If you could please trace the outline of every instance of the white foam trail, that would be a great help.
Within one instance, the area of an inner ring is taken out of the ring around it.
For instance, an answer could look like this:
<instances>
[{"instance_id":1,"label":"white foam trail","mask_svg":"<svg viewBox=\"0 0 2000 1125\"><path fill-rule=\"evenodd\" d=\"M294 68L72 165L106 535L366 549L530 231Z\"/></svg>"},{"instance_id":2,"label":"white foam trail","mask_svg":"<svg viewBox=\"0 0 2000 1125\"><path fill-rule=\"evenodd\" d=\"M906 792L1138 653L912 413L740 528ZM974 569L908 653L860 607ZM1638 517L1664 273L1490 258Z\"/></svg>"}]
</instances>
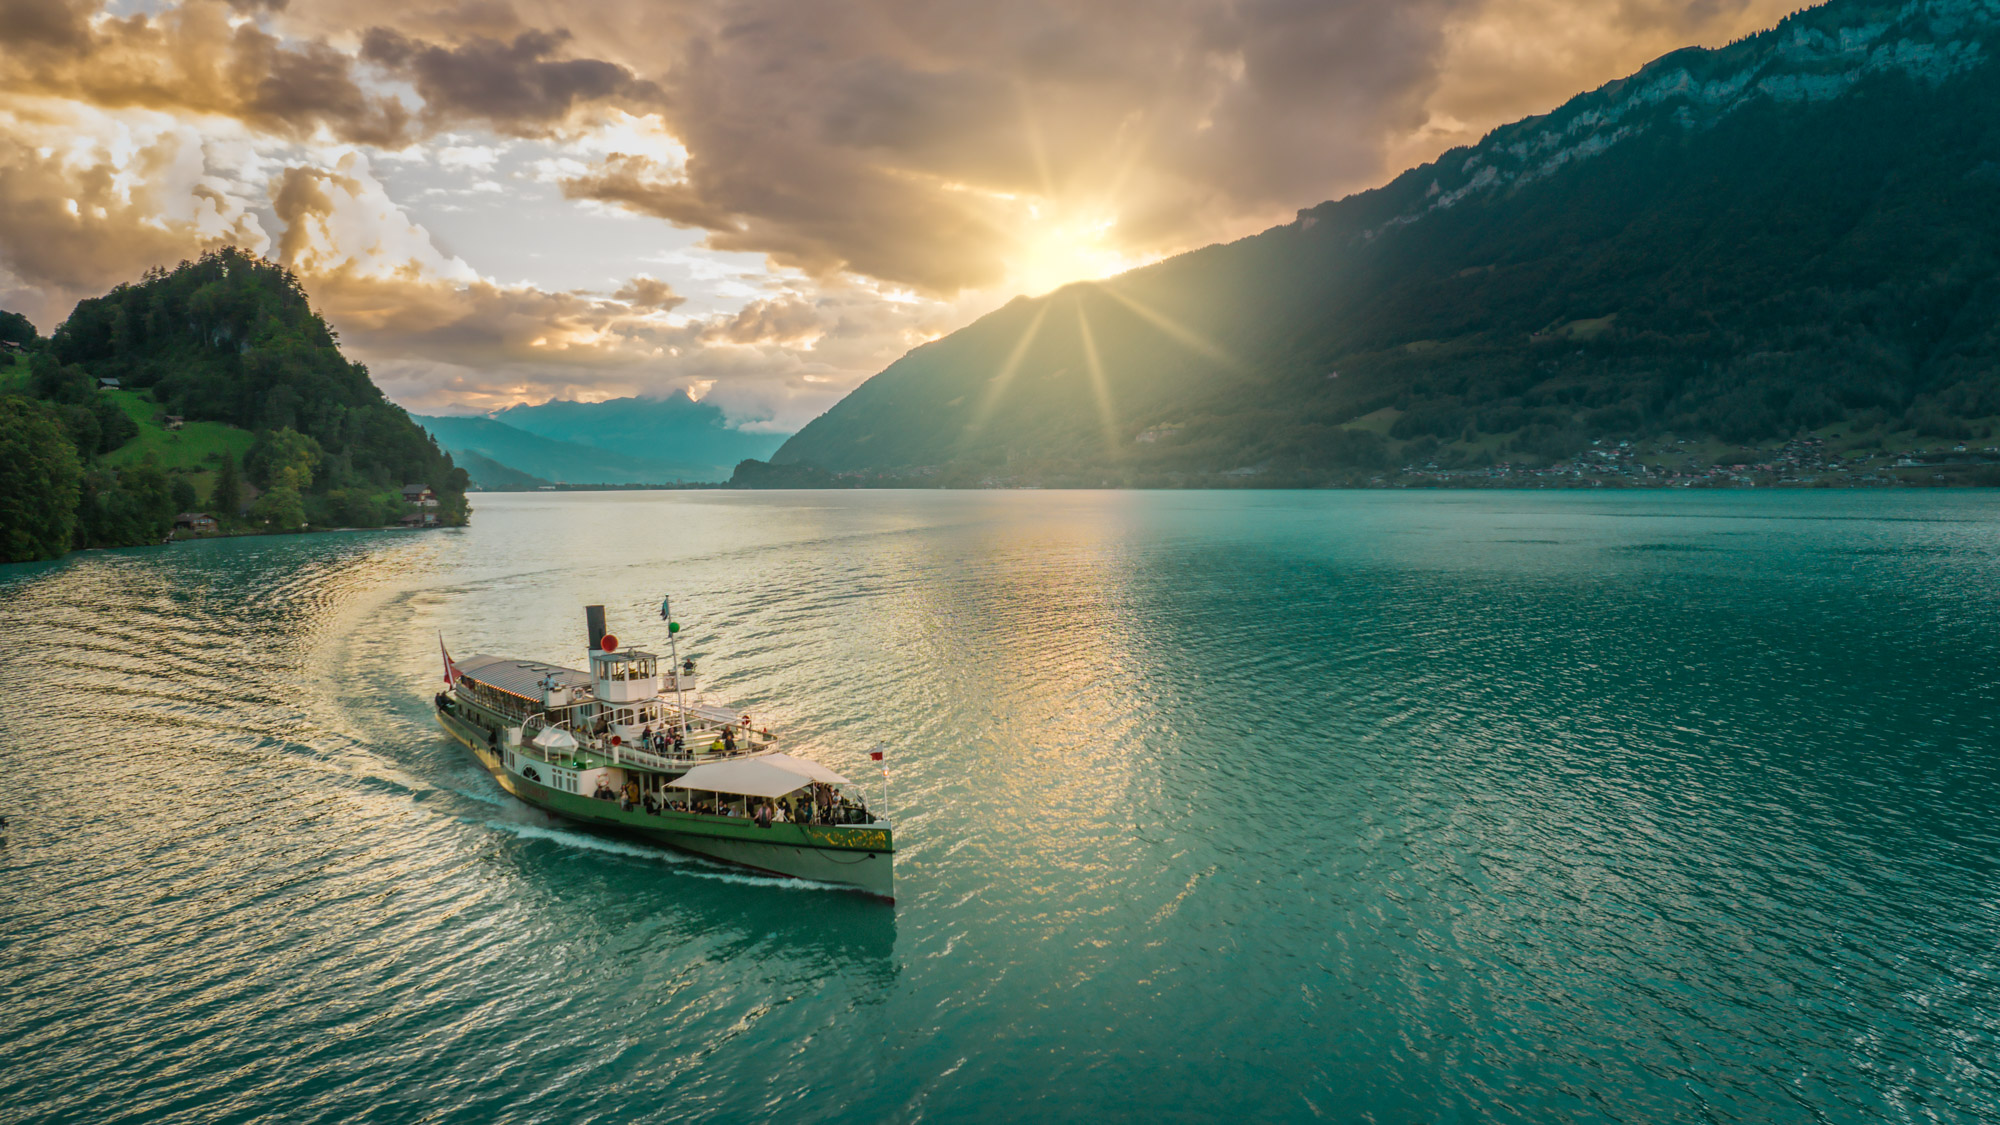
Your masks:
<instances>
[{"instance_id":1,"label":"white foam trail","mask_svg":"<svg viewBox=\"0 0 2000 1125\"><path fill-rule=\"evenodd\" d=\"M730 883L786 889L818 891L846 891L850 889L839 885L781 876L765 876L703 870L687 870L688 876Z\"/></svg>"},{"instance_id":2,"label":"white foam trail","mask_svg":"<svg viewBox=\"0 0 2000 1125\"><path fill-rule=\"evenodd\" d=\"M572 847L643 859L655 860L674 865L686 865L689 860L677 854L665 850L624 843L533 825L519 824L501 821L485 821L485 825L523 838L545 840Z\"/></svg>"},{"instance_id":3,"label":"white foam trail","mask_svg":"<svg viewBox=\"0 0 2000 1125\"><path fill-rule=\"evenodd\" d=\"M675 867L688 876L741 885L817 891L845 891L850 888L793 877L744 874L715 869L708 861L668 850L618 842L540 826L486 820L485 825L523 838L545 840L567 846L658 862Z\"/></svg>"}]
</instances>

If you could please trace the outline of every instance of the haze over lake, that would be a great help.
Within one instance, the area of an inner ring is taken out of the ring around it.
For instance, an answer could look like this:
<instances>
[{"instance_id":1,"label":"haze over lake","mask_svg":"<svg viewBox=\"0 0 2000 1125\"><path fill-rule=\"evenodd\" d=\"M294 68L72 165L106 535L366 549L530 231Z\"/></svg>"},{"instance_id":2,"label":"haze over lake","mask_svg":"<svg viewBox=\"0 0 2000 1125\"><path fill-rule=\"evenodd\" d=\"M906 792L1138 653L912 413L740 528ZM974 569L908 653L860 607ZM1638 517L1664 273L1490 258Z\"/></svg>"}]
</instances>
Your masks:
<instances>
[{"instance_id":1,"label":"haze over lake","mask_svg":"<svg viewBox=\"0 0 2000 1125\"><path fill-rule=\"evenodd\" d=\"M1398 1121L1980 1121L2000 1116L1996 1039L2000 527L1994 493L840 493L484 494L465 529L220 539L0 568L0 762L14 780L0 882L0 1100L18 1120L94 1122L1359 1120ZM719 866L561 825L509 798L430 718L440 630L452 647L581 664L584 604L602 602L624 643L657 647L667 592L716 697L757 710L898 820L897 903ZM865 754L887 742L888 794Z\"/></svg>"}]
</instances>

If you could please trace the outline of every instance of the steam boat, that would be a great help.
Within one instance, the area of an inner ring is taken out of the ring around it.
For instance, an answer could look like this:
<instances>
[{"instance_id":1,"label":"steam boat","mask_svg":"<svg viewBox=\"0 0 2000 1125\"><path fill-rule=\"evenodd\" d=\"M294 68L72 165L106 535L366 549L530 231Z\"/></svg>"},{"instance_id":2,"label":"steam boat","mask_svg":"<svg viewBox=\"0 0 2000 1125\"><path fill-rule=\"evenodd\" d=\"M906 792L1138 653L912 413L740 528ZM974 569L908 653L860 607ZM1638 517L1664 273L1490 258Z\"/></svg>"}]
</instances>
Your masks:
<instances>
[{"instance_id":1,"label":"steam boat","mask_svg":"<svg viewBox=\"0 0 2000 1125\"><path fill-rule=\"evenodd\" d=\"M453 662L440 637L447 687L434 700L443 729L468 746L504 789L528 804L577 823L612 829L699 855L769 872L852 887L893 899L893 830L890 823L841 791L851 781L820 764L782 751L780 738L748 714L698 702L695 662L679 660L672 619L663 603L672 650L664 665L655 653L622 648L605 630L603 606L586 607L589 671L487 654Z\"/></svg>"}]
</instances>

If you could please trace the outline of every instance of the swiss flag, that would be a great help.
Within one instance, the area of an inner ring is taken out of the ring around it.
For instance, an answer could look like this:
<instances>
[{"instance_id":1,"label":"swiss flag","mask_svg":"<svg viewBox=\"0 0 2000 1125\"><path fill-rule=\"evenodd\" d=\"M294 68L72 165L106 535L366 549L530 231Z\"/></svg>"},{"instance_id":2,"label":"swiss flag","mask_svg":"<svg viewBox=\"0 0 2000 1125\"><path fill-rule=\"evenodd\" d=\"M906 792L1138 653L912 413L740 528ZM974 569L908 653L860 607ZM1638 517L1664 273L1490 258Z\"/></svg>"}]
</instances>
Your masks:
<instances>
[{"instance_id":1,"label":"swiss flag","mask_svg":"<svg viewBox=\"0 0 2000 1125\"><path fill-rule=\"evenodd\" d=\"M454 686L458 674L454 663L450 657L447 649L440 635L440 649L443 661L444 672L443 676L446 686Z\"/></svg>"}]
</instances>

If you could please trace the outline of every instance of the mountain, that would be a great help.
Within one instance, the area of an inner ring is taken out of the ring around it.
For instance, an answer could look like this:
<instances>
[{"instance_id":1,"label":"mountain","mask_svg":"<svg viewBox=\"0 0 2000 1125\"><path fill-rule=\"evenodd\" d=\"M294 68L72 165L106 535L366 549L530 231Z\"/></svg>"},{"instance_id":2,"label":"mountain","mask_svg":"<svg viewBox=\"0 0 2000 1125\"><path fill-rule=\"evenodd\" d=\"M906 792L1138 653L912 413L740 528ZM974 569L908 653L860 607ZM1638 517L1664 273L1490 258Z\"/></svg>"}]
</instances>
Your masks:
<instances>
[{"instance_id":1,"label":"mountain","mask_svg":"<svg viewBox=\"0 0 2000 1125\"><path fill-rule=\"evenodd\" d=\"M725 480L734 464L746 458L768 458L788 435L751 433L730 427L721 408L676 393L664 399L630 398L592 403L553 401L538 405L513 407L491 416L498 422L545 438L598 448L624 456L688 466L676 476L697 480Z\"/></svg>"},{"instance_id":2,"label":"mountain","mask_svg":"<svg viewBox=\"0 0 2000 1125\"><path fill-rule=\"evenodd\" d=\"M386 526L421 513L447 525L466 522L465 474L397 407L386 400L361 365L349 362L289 270L227 247L78 303L70 317L45 341L23 317L0 313L6 368L0 374L0 494L0 560L13 561L57 556L72 548L156 544L173 530L179 512L206 506L227 530L293 531L312 526ZM405 504L401 489L409 483L427 484L437 499L429 509Z\"/></svg>"},{"instance_id":3,"label":"mountain","mask_svg":"<svg viewBox=\"0 0 2000 1125\"><path fill-rule=\"evenodd\" d=\"M511 468L475 451L465 450L453 453L454 460L467 471L474 486L484 491L530 491L552 486L553 482Z\"/></svg>"},{"instance_id":4,"label":"mountain","mask_svg":"<svg viewBox=\"0 0 2000 1125\"><path fill-rule=\"evenodd\" d=\"M684 479L701 479L702 466L623 455L584 445L538 436L487 417L418 416L416 421L434 436L440 445L456 456L476 455L503 468L554 483L599 484L662 484Z\"/></svg>"},{"instance_id":5,"label":"mountain","mask_svg":"<svg viewBox=\"0 0 2000 1125\"><path fill-rule=\"evenodd\" d=\"M2000 416L2000 7L1990 0L1834 1L1722 49L1682 49L1545 115L1518 122L1375 189L1302 211L1292 223L1102 281L1018 301L895 362L786 442L759 479L817 468L869 480L943 483L1356 484L1412 460L1447 467L1561 462L1600 442L1713 459L1730 448L1830 440L1861 455L1932 437L1961 441L1990 435Z\"/></svg>"}]
</instances>

